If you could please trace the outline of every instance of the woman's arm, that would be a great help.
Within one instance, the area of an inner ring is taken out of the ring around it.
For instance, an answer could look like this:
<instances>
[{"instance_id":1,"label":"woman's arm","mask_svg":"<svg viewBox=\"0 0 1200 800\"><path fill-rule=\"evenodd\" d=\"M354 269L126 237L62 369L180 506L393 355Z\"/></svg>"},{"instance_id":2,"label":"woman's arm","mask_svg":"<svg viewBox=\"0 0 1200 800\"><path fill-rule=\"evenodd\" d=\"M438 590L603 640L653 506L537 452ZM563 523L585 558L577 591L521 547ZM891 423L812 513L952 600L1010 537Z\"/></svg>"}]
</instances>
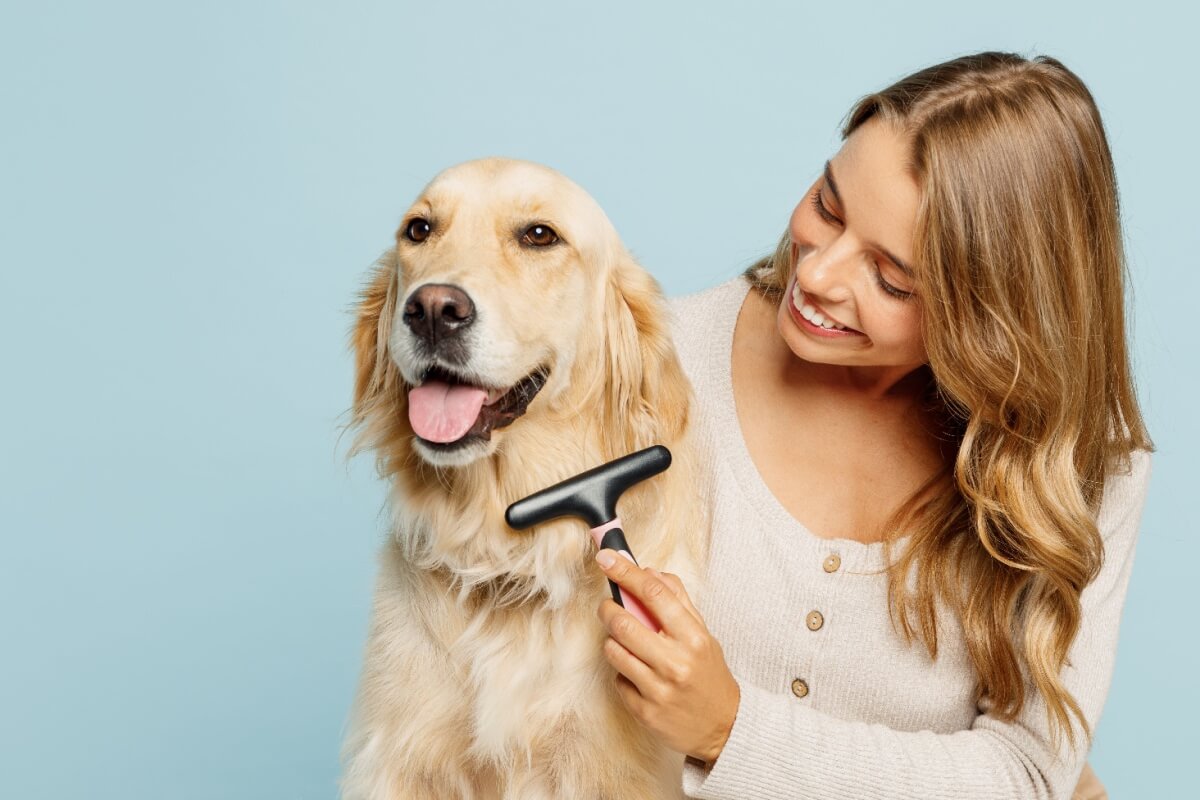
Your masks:
<instances>
[{"instance_id":1,"label":"woman's arm","mask_svg":"<svg viewBox=\"0 0 1200 800\"><path fill-rule=\"evenodd\" d=\"M727 740L714 764L706 766L691 758L685 763L684 788L689 796L709 800L741 798L842 798L849 800L908 798L915 800L1009 798L1069 798L1087 759L1086 745L1071 753L1065 744L1058 754L1049 747L1046 708L1032 684L1027 685L1027 701L1020 715L1009 724L981 710L971 729L948 734L898 731L882 725L841 720L738 679L741 700ZM1062 677L1094 731L1110 685L1120 620L1150 473L1149 453L1133 453L1131 474L1111 476L1097 523L1106 546L1102 571L1081 595L1082 619Z\"/></svg>"}]
</instances>

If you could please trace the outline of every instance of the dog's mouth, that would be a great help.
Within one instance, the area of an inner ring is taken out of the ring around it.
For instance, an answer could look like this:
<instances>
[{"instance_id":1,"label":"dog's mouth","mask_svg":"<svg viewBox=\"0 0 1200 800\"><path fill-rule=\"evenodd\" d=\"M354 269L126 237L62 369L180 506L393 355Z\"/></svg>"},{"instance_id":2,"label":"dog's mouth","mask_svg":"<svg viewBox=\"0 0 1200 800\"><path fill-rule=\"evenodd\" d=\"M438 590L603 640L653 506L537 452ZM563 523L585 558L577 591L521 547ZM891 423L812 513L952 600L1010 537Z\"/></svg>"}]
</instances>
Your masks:
<instances>
[{"instance_id":1,"label":"dog's mouth","mask_svg":"<svg viewBox=\"0 0 1200 800\"><path fill-rule=\"evenodd\" d=\"M419 385L408 391L408 414L414 433L426 444L436 449L454 449L476 440L489 440L492 431L506 426L525 413L529 404L545 384L549 374L549 366L541 365L508 389L489 387L472 383L467 379L439 366L430 367L423 374Z\"/></svg>"}]
</instances>

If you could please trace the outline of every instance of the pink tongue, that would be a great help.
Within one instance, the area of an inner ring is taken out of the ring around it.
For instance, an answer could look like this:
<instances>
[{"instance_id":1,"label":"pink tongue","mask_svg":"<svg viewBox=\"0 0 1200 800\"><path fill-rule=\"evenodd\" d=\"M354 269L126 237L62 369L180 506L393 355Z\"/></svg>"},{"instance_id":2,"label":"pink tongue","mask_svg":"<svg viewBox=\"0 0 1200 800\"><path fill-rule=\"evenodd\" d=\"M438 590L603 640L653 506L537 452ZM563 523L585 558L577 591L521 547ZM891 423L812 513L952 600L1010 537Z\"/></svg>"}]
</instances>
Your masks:
<instances>
[{"instance_id":1,"label":"pink tongue","mask_svg":"<svg viewBox=\"0 0 1200 800\"><path fill-rule=\"evenodd\" d=\"M415 433L422 438L432 442L445 443L454 441L465 435L475 422L487 394L484 390L465 385L451 385L438 381L430 381L409 391L409 419Z\"/></svg>"}]
</instances>

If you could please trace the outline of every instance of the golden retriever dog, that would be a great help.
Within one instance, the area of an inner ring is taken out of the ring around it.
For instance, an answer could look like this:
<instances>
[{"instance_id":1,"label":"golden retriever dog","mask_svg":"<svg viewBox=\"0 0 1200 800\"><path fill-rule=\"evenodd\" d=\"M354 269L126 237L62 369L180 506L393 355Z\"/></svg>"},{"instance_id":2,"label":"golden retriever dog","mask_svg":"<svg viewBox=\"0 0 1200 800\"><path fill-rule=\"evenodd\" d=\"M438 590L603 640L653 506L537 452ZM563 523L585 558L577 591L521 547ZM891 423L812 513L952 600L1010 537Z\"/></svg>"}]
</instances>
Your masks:
<instances>
[{"instance_id":1,"label":"golden retriever dog","mask_svg":"<svg viewBox=\"0 0 1200 800\"><path fill-rule=\"evenodd\" d=\"M342 794L349 800L552 800L680 797L683 756L664 747L626 710L616 691L616 673L602 653L605 631L596 611L610 589L593 556L596 548L584 522L564 517L522 532L509 529L503 516L508 504L592 467L657 443L673 451L670 469L625 491L617 509L638 562L677 574L697 599L707 542L697 502L689 419L692 393L674 350L665 300L657 282L633 261L603 211L587 193L555 171L529 162L485 158L452 167L434 178L404 215L391 247L378 262L359 301L351 338L357 367L351 425L358 433L350 455L370 449L389 488L390 531L381 551L363 670L343 744Z\"/></svg>"}]
</instances>

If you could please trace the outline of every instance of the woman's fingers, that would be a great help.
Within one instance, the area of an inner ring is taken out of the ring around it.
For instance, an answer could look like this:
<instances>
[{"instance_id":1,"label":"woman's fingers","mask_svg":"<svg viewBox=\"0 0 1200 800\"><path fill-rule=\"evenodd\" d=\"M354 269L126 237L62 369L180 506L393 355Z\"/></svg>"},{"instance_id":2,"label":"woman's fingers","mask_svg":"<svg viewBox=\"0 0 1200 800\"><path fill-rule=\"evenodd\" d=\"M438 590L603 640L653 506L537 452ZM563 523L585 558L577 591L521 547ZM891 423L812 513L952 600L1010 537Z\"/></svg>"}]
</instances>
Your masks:
<instances>
[{"instance_id":1,"label":"woman's fingers","mask_svg":"<svg viewBox=\"0 0 1200 800\"><path fill-rule=\"evenodd\" d=\"M675 659L674 648L665 635L651 631L636 618L609 597L601 602L599 616L612 641L626 651L651 673L670 674ZM620 670L644 691L649 690L650 685L645 679L648 675L635 671ZM606 642L606 656L610 646ZM679 613L687 613L681 609Z\"/></svg>"},{"instance_id":2,"label":"woman's fingers","mask_svg":"<svg viewBox=\"0 0 1200 800\"><path fill-rule=\"evenodd\" d=\"M661 625L669 637L684 640L696 633L696 616L678 597L676 591L666 583L616 552L606 548L597 553L597 561L608 577L637 598Z\"/></svg>"},{"instance_id":3,"label":"woman's fingers","mask_svg":"<svg viewBox=\"0 0 1200 800\"><path fill-rule=\"evenodd\" d=\"M655 680L654 672L642 659L630 652L627 648L613 637L606 639L603 648L603 653L607 661L616 669L620 676L624 676L641 694L649 691Z\"/></svg>"},{"instance_id":4,"label":"woman's fingers","mask_svg":"<svg viewBox=\"0 0 1200 800\"><path fill-rule=\"evenodd\" d=\"M703 624L703 619L699 612L692 603L681 580L675 575L671 573L663 573L659 572L653 568L647 566L647 570L662 580L672 591L689 612L695 617L695 619Z\"/></svg>"}]
</instances>

